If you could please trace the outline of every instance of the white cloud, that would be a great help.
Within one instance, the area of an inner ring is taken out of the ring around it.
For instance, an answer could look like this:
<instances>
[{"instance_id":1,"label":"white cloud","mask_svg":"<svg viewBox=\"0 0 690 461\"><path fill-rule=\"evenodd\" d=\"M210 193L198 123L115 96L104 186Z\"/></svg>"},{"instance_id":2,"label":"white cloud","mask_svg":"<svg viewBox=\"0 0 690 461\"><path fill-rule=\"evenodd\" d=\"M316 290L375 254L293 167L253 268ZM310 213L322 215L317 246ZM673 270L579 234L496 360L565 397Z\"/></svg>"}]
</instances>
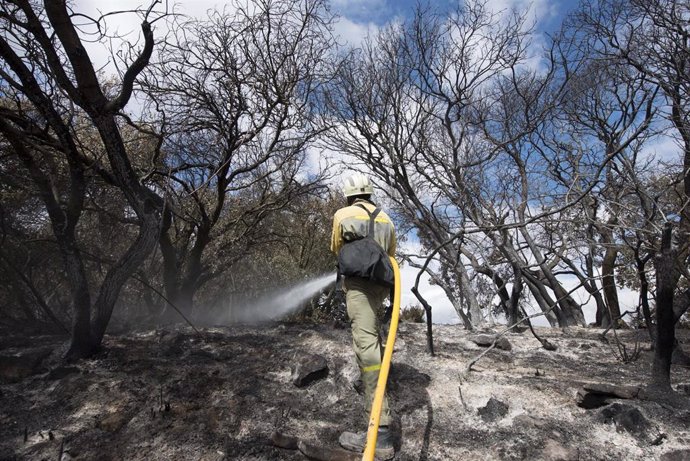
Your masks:
<instances>
[{"instance_id":1,"label":"white cloud","mask_svg":"<svg viewBox=\"0 0 690 461\"><path fill-rule=\"evenodd\" d=\"M364 24L355 22L343 16L334 24L334 33L339 43L346 46L357 47L364 41L366 37L375 35L378 30L378 26L371 22Z\"/></svg>"},{"instance_id":2,"label":"white cloud","mask_svg":"<svg viewBox=\"0 0 690 461\"><path fill-rule=\"evenodd\" d=\"M429 277L425 275L420 279L419 292L432 307L432 317L433 323L442 324L458 324L460 320L452 305L446 296L442 288L438 286L432 286L429 282ZM419 301L410 290L414 285L419 270L407 265L401 266L402 293L401 308L416 304L420 305Z\"/></svg>"},{"instance_id":3,"label":"white cloud","mask_svg":"<svg viewBox=\"0 0 690 461\"><path fill-rule=\"evenodd\" d=\"M128 42L132 43L141 42L141 24L144 12L151 3L144 0L119 0L115 2L106 2L102 0L75 0L72 6L74 11L94 19L106 14L102 23L109 36L115 36L111 41L105 40L93 42L93 36L89 37L85 33L91 33L96 32L96 28L92 26L85 27L82 33L86 47L95 69L102 69L108 74L116 73L113 64L110 49L118 50ZM208 11L214 9L220 10L233 8L232 2L221 0L196 0L173 3L164 2L155 6L151 17L154 18L161 13L176 14L192 18L202 18L206 16ZM158 20L153 26L154 38L157 42L161 41L168 31L167 22ZM80 22L87 23L87 19L81 17ZM169 9L165 10L167 4Z\"/></svg>"},{"instance_id":4,"label":"white cloud","mask_svg":"<svg viewBox=\"0 0 690 461\"><path fill-rule=\"evenodd\" d=\"M670 163L682 163L682 149L679 141L676 137L669 135L663 134L658 136L651 142L644 145L642 152L642 159Z\"/></svg>"},{"instance_id":5,"label":"white cloud","mask_svg":"<svg viewBox=\"0 0 690 461\"><path fill-rule=\"evenodd\" d=\"M486 3L488 8L495 13L500 13L507 14L514 10L520 12L527 12L527 16L528 20L532 20L538 23L542 21L548 20L554 17L558 14L558 8L556 2L548 0L490 0Z\"/></svg>"},{"instance_id":6,"label":"white cloud","mask_svg":"<svg viewBox=\"0 0 690 461\"><path fill-rule=\"evenodd\" d=\"M514 11L525 15L526 20L522 30L529 30L533 28L539 30L541 25L554 19L560 14L557 3L549 0L489 0L487 4L488 9L496 14L501 14L505 20ZM545 37L536 32L531 35L525 59L522 64L525 68L537 71L544 71L546 66L543 50L545 45Z\"/></svg>"},{"instance_id":7,"label":"white cloud","mask_svg":"<svg viewBox=\"0 0 690 461\"><path fill-rule=\"evenodd\" d=\"M419 292L423 297L432 307L432 319L434 323L447 324L458 324L460 320L451 302L450 302L442 288L436 285L431 285L429 276L424 273L420 279ZM402 264L400 268L402 285L402 293L401 308L411 305L420 304L417 299L411 291L415 283L419 270L407 264ZM407 254L421 254L421 246L418 241L406 241L400 245L400 249ZM437 265L434 261L429 265L432 268Z\"/></svg>"},{"instance_id":8,"label":"white cloud","mask_svg":"<svg viewBox=\"0 0 690 461\"><path fill-rule=\"evenodd\" d=\"M381 13L387 10L386 0L331 0L330 3L331 7L336 11L345 16L354 17L369 17L381 15Z\"/></svg>"}]
</instances>

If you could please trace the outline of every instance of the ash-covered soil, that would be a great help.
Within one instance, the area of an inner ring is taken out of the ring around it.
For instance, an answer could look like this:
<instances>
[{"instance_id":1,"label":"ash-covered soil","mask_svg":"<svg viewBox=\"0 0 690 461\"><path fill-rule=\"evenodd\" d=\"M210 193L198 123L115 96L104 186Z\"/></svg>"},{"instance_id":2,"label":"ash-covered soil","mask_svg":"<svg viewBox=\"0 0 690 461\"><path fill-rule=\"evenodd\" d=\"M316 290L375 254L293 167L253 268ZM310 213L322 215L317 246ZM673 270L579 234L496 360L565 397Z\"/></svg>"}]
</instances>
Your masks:
<instances>
[{"instance_id":1,"label":"ash-covered soil","mask_svg":"<svg viewBox=\"0 0 690 461\"><path fill-rule=\"evenodd\" d=\"M190 330L161 330L106 337L103 351L94 358L63 366L58 360L65 347L60 337L38 337L21 340L9 337L0 340L0 356L34 353L45 356L30 376L0 385L0 460L105 460L305 460L301 452L274 447L269 440L274 430L334 449L342 430L364 430L366 418L356 384L358 373L351 350L349 330L323 326L276 324L259 327L241 326L203 329L200 336ZM673 366L672 383L682 394L680 405L642 399L612 400L610 405L590 410L577 407L576 392L588 383L646 385L652 360L645 331L625 331L618 333L630 352L639 338L643 350L639 359L625 364L616 358L617 347L600 340L601 330L575 328L564 331L539 328L538 332L559 348L552 352L544 350L529 332L507 335L513 350L490 350L463 380L465 365L485 350L470 340L474 334L455 326L434 326L436 357L426 354L425 325L404 323L400 326L388 392L396 420L397 460L690 460L690 404L685 384L690 383L690 369ZM327 359L329 375L300 389L292 382L292 368L300 359L314 353ZM613 410L622 408L628 420L610 416Z\"/></svg>"}]
</instances>

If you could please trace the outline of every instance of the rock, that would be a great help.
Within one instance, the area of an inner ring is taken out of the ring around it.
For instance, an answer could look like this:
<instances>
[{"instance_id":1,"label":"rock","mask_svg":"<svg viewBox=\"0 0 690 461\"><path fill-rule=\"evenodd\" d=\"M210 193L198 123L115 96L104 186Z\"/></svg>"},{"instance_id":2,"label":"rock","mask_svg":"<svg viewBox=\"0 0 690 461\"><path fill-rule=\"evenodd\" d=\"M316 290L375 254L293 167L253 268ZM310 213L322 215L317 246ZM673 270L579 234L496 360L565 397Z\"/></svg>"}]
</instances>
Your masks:
<instances>
[{"instance_id":1,"label":"rock","mask_svg":"<svg viewBox=\"0 0 690 461\"><path fill-rule=\"evenodd\" d=\"M677 385L677 392L678 392L685 395L690 395L690 383L681 383Z\"/></svg>"},{"instance_id":2,"label":"rock","mask_svg":"<svg viewBox=\"0 0 690 461\"><path fill-rule=\"evenodd\" d=\"M101 419L97 422L96 426L101 429L108 432L117 432L129 422L132 416L128 412L123 409L121 409L114 412L108 414Z\"/></svg>"},{"instance_id":3,"label":"rock","mask_svg":"<svg viewBox=\"0 0 690 461\"><path fill-rule=\"evenodd\" d=\"M542 451L540 459L544 461L575 461L579 459L579 452L577 448L570 448L565 446L561 443L553 439L546 439L545 446Z\"/></svg>"},{"instance_id":4,"label":"rock","mask_svg":"<svg viewBox=\"0 0 690 461\"><path fill-rule=\"evenodd\" d=\"M686 461L690 460L690 449L683 449L681 450L677 450L662 454L659 461Z\"/></svg>"},{"instance_id":5,"label":"rock","mask_svg":"<svg viewBox=\"0 0 690 461\"><path fill-rule=\"evenodd\" d=\"M8 355L0 356L0 382L17 382L31 375L39 373L41 370L42 361L50 355L53 350L52 348L43 348L24 351L20 354L12 355Z\"/></svg>"},{"instance_id":6,"label":"rock","mask_svg":"<svg viewBox=\"0 0 690 461\"><path fill-rule=\"evenodd\" d=\"M334 449L323 447L301 440L298 443L298 448L307 458L324 461L359 461L363 457L359 454L341 449Z\"/></svg>"},{"instance_id":7,"label":"rock","mask_svg":"<svg viewBox=\"0 0 690 461\"><path fill-rule=\"evenodd\" d=\"M602 409L597 419L606 424L614 424L618 432L627 432L632 435L642 439L646 442L649 438L648 435L651 428L651 424L638 408L631 405L620 403L614 403Z\"/></svg>"},{"instance_id":8,"label":"rock","mask_svg":"<svg viewBox=\"0 0 690 461\"><path fill-rule=\"evenodd\" d=\"M610 396L602 394L590 393L582 389L577 391L576 398L576 404L580 407L586 409L596 409L609 404L609 400Z\"/></svg>"},{"instance_id":9,"label":"rock","mask_svg":"<svg viewBox=\"0 0 690 461\"><path fill-rule=\"evenodd\" d=\"M70 374L79 373L79 368L72 366L60 366L53 369L46 375L45 379L53 381L62 379Z\"/></svg>"},{"instance_id":10,"label":"rock","mask_svg":"<svg viewBox=\"0 0 690 461\"><path fill-rule=\"evenodd\" d=\"M469 338L470 340L479 346L484 347L490 347L494 342L496 336L490 335L477 335ZM504 337L500 337L496 342L496 348L508 351L512 350L512 346L508 339Z\"/></svg>"},{"instance_id":11,"label":"rock","mask_svg":"<svg viewBox=\"0 0 690 461\"><path fill-rule=\"evenodd\" d=\"M292 372L291 379L294 385L298 387L304 387L317 380L323 379L328 376L329 370L326 359L324 357L317 355L308 355L301 358L299 362L294 365Z\"/></svg>"},{"instance_id":12,"label":"rock","mask_svg":"<svg viewBox=\"0 0 690 461\"><path fill-rule=\"evenodd\" d=\"M634 399L640 396L640 386L634 386L616 385L604 383L591 383L583 386L577 393L576 397L577 405L582 408L589 409L599 408L610 403L610 399L614 398L623 399Z\"/></svg>"},{"instance_id":13,"label":"rock","mask_svg":"<svg viewBox=\"0 0 690 461\"><path fill-rule=\"evenodd\" d=\"M490 398L485 407L479 408L478 411L479 416L486 422L493 422L504 417L508 412L509 406L503 402L492 397Z\"/></svg>"},{"instance_id":14,"label":"rock","mask_svg":"<svg viewBox=\"0 0 690 461\"><path fill-rule=\"evenodd\" d=\"M274 431L271 436L271 441L273 445L282 448L292 450L298 450L298 443L299 439L296 437L287 435L277 431Z\"/></svg>"},{"instance_id":15,"label":"rock","mask_svg":"<svg viewBox=\"0 0 690 461\"><path fill-rule=\"evenodd\" d=\"M513 425L516 426L527 429L528 428L534 428L540 430L547 426L547 422L539 418L523 413L513 418Z\"/></svg>"},{"instance_id":16,"label":"rock","mask_svg":"<svg viewBox=\"0 0 690 461\"><path fill-rule=\"evenodd\" d=\"M618 385L603 383L590 383L583 386L584 390L590 393L606 395L622 399L633 399L637 397L640 390L640 386L634 386Z\"/></svg>"}]
</instances>

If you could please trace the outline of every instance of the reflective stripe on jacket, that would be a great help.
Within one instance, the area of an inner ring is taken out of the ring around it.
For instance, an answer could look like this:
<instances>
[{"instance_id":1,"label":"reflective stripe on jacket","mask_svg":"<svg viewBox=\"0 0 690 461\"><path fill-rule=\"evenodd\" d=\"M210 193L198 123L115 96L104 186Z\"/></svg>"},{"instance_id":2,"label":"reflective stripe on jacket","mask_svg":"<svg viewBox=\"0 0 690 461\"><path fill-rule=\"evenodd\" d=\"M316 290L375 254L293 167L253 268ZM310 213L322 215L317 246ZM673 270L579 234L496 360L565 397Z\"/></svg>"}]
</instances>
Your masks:
<instances>
[{"instance_id":1,"label":"reflective stripe on jacket","mask_svg":"<svg viewBox=\"0 0 690 461\"><path fill-rule=\"evenodd\" d=\"M360 199L355 201L353 205L342 208L337 211L334 216L331 243L331 251L337 255L344 243L364 237L368 234L369 221L369 217L365 211L356 204L362 204L371 212L375 211L376 206L369 202ZM388 215L384 212L380 211L375 220L375 239L390 256L394 256L396 248L396 239L394 226Z\"/></svg>"}]
</instances>

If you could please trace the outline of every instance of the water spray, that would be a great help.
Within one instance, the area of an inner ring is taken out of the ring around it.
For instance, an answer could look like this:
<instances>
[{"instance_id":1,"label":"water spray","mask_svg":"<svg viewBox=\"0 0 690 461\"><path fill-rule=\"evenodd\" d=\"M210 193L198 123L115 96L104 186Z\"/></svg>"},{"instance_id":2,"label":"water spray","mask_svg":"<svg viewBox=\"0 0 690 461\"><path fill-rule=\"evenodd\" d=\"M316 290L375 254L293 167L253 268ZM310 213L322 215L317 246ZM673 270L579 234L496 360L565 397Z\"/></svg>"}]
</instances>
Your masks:
<instances>
[{"instance_id":1,"label":"water spray","mask_svg":"<svg viewBox=\"0 0 690 461\"><path fill-rule=\"evenodd\" d=\"M239 310L233 310L231 317L234 322L247 323L263 322L280 319L287 315L297 312L309 300L335 282L335 273L329 273L301 282L294 286L273 290L263 294L255 300L248 300Z\"/></svg>"}]
</instances>

